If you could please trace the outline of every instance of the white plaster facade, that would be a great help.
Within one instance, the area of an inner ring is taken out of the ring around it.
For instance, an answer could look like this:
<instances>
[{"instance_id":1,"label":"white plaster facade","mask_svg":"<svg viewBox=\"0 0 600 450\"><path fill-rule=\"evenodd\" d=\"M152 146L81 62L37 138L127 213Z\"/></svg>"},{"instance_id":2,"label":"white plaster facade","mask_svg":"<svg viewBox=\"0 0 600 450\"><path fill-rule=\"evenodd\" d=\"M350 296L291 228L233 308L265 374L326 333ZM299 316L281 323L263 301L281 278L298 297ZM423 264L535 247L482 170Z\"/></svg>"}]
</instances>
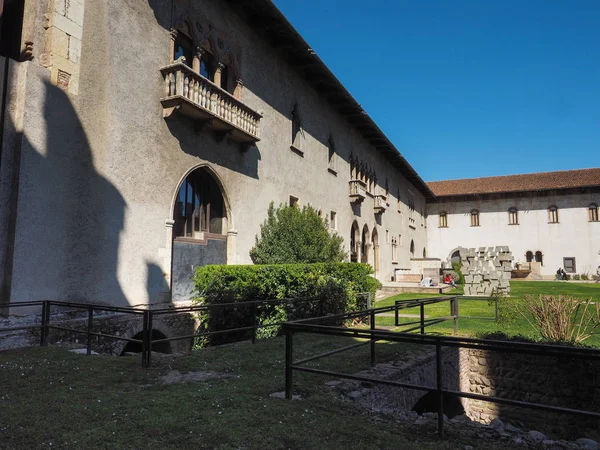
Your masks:
<instances>
[{"instance_id":1,"label":"white plaster facade","mask_svg":"<svg viewBox=\"0 0 600 450\"><path fill-rule=\"evenodd\" d=\"M510 248L516 262L528 267L526 253L531 252L534 256L532 270L547 279L553 279L558 268L565 267L564 258L575 258L575 273L580 274L593 275L600 264L600 221L590 221L589 206L600 202L600 188L582 188L576 192L565 190L512 194L507 193L500 196L480 195L467 198L438 197L435 202L428 204L428 243L429 251L445 260L449 259L457 247L474 248L504 245ZM558 210L558 223L550 223L548 210L549 206L556 206ZM474 208L480 212L479 226L471 226L471 212ZM510 208L517 208L518 224L509 224L509 212ZM447 227L440 227L440 212L447 213ZM539 267L535 263L535 252L542 252L542 262Z\"/></svg>"}]
</instances>

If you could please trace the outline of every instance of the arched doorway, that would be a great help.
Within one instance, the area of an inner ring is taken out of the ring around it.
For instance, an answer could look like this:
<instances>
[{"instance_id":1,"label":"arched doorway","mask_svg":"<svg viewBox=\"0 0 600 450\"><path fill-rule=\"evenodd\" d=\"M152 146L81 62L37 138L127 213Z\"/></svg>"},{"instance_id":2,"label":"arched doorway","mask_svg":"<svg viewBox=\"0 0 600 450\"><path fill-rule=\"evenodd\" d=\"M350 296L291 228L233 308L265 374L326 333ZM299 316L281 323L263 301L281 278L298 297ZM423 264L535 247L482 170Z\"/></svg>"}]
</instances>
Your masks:
<instances>
[{"instance_id":1,"label":"arched doorway","mask_svg":"<svg viewBox=\"0 0 600 450\"><path fill-rule=\"evenodd\" d=\"M415 255L415 247L414 240L411 240L410 247L410 254L413 259Z\"/></svg>"},{"instance_id":2,"label":"arched doorway","mask_svg":"<svg viewBox=\"0 0 600 450\"><path fill-rule=\"evenodd\" d=\"M542 266L543 264L543 256L541 251L536 251L535 256L535 262L539 262Z\"/></svg>"},{"instance_id":3,"label":"arched doorway","mask_svg":"<svg viewBox=\"0 0 600 450\"><path fill-rule=\"evenodd\" d=\"M363 227L361 239L361 263L368 263L369 261L370 236L368 226L365 224Z\"/></svg>"},{"instance_id":4,"label":"arched doorway","mask_svg":"<svg viewBox=\"0 0 600 450\"><path fill-rule=\"evenodd\" d=\"M350 243L350 258L351 262L359 262L359 251L360 233L358 224L355 219L352 224L351 230Z\"/></svg>"},{"instance_id":5,"label":"arched doorway","mask_svg":"<svg viewBox=\"0 0 600 450\"><path fill-rule=\"evenodd\" d=\"M372 235L373 257L373 264L374 276L377 277L379 269L379 252L378 233L376 228L374 228L373 231Z\"/></svg>"},{"instance_id":6,"label":"arched doorway","mask_svg":"<svg viewBox=\"0 0 600 450\"><path fill-rule=\"evenodd\" d=\"M460 249L459 251L458 249L452 252L451 251L450 260L450 264L452 265L456 263L460 263L461 262L461 258Z\"/></svg>"},{"instance_id":7,"label":"arched doorway","mask_svg":"<svg viewBox=\"0 0 600 450\"><path fill-rule=\"evenodd\" d=\"M534 256L532 251L527 251L525 255L526 259L526 263L527 262L529 263L533 261Z\"/></svg>"},{"instance_id":8,"label":"arched doorway","mask_svg":"<svg viewBox=\"0 0 600 450\"><path fill-rule=\"evenodd\" d=\"M191 298L193 289L192 279L195 267L211 264L227 264L227 238L228 222L226 202L221 185L208 167L203 166L193 170L186 175L178 188L174 203L173 210L172 279L171 292L173 300L187 300Z\"/></svg>"}]
</instances>

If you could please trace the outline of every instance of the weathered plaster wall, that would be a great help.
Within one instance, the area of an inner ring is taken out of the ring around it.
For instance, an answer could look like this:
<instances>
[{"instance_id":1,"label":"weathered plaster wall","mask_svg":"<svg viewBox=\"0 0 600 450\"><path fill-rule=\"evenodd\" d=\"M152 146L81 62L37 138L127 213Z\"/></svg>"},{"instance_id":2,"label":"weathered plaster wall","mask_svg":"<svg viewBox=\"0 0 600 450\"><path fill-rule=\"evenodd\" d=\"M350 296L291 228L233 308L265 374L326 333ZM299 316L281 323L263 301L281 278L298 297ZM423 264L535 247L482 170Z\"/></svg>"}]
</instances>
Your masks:
<instances>
[{"instance_id":1,"label":"weathered plaster wall","mask_svg":"<svg viewBox=\"0 0 600 450\"><path fill-rule=\"evenodd\" d=\"M452 251L460 246L470 248L506 245L511 249L515 262L524 263L526 251L541 251L543 255L542 275L552 279L558 268L563 266L563 257L576 257L577 273L594 273L600 262L600 222L589 222L587 209L590 203L600 203L600 192L589 191L583 193L564 195L535 195L498 199L473 199L473 201L448 201L428 204L428 242L430 254L445 259L449 258ZM559 209L559 223L548 223L547 207L555 204ZM508 209L515 206L519 212L519 225L508 225ZM477 208L480 212L480 227L470 227L470 211ZM448 213L448 228L439 228L439 214L442 210Z\"/></svg>"},{"instance_id":2,"label":"weathered plaster wall","mask_svg":"<svg viewBox=\"0 0 600 450\"><path fill-rule=\"evenodd\" d=\"M170 63L170 34L171 7L169 2L127 0L120 2L85 2L77 89L58 87L46 52L56 50L44 14L54 11L55 2L39 2L35 28L40 30L33 61L25 63L27 70L23 148L11 299L17 301L44 299L98 301L121 305L160 301L171 280L170 223L174 198L181 180L195 167L208 166L224 189L228 211L228 263L250 263L248 254L271 201L287 203L290 194L299 198L300 205L311 204L328 216L333 209L337 214L337 229L349 247L351 223L356 219L361 230L366 223L371 236L375 227L379 237L379 279L391 279L393 267L410 267L409 244L414 239L417 255L426 247L426 224L419 213L425 209L425 199L333 109L241 19L219 2L192 2L198 17L208 19L241 49L240 75L244 82L242 101L263 114L260 143L243 154L229 139L218 143L209 130L198 131L185 117L163 118L159 101L165 89L159 68ZM390 207L378 220L373 211L373 199L367 198L360 207L352 207L348 199L349 157L351 152L371 164L381 185L388 178ZM305 132L302 157L290 150L292 106L298 102ZM331 135L335 141L337 154L337 176L329 172L326 142ZM392 265L390 236L402 236L397 265ZM409 229L408 189L415 193L415 220ZM373 248L369 260L373 264Z\"/></svg>"}]
</instances>

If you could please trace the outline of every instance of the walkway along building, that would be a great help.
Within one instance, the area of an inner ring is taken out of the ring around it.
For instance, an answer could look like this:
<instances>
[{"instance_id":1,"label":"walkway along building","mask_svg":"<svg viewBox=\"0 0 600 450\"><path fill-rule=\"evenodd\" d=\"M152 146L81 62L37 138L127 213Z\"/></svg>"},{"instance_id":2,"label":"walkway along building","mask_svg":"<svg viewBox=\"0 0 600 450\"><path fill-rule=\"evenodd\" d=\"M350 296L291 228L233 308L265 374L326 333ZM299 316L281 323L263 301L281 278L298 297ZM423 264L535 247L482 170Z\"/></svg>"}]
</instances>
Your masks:
<instances>
[{"instance_id":1,"label":"walkway along building","mask_svg":"<svg viewBox=\"0 0 600 450\"><path fill-rule=\"evenodd\" d=\"M411 271L411 261L432 256L444 259L453 247L474 245L512 245L494 236L464 239L453 219L472 199L465 193L435 196L436 186L427 185L284 17L269 0L131 0L120 2L81 0L4 0L1 42L2 89L0 179L0 302L47 299L104 302L122 306L189 299L194 267L213 263L250 264L249 253L270 202L311 204L344 239L350 260L371 263L379 280L391 280L397 269ZM599 227L589 223L589 236L573 233L576 239L586 239L597 253ZM449 215L448 231L457 235L442 235L437 222L442 206ZM582 196L597 205L598 182L589 181ZM578 264L596 264L590 251L585 256L575 255ZM574 203L579 191L574 186L569 192ZM542 249L541 244L530 244L532 253ZM486 213L481 205L483 233Z\"/></svg>"}]
</instances>

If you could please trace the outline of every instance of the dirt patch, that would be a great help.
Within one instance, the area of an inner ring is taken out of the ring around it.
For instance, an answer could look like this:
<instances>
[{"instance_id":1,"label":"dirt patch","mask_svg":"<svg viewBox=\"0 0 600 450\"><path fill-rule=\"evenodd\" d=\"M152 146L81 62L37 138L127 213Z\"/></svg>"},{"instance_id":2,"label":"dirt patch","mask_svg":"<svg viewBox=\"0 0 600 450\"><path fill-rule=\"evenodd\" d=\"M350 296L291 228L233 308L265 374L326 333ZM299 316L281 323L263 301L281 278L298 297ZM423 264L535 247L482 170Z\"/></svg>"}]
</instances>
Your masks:
<instances>
[{"instance_id":1,"label":"dirt patch","mask_svg":"<svg viewBox=\"0 0 600 450\"><path fill-rule=\"evenodd\" d=\"M165 375L159 378L159 382L163 384L175 384L182 383L201 382L214 379L227 379L234 378L235 374L222 373L210 371L198 371L183 373L176 370L172 370Z\"/></svg>"}]
</instances>

